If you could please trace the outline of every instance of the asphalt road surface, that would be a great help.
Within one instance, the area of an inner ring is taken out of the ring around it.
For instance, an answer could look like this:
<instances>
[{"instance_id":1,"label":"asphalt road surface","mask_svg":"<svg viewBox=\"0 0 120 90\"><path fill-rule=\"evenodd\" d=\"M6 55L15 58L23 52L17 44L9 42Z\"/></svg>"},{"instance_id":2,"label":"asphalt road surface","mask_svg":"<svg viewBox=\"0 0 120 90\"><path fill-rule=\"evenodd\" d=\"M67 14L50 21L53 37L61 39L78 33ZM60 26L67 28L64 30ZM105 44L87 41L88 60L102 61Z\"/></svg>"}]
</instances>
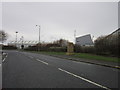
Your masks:
<instances>
[{"instance_id":1,"label":"asphalt road surface","mask_svg":"<svg viewBox=\"0 0 120 90\"><path fill-rule=\"evenodd\" d=\"M2 65L2 87L5 88L103 88L108 90L112 88L118 88L118 76L119 70L117 69L107 67L91 64L73 61L68 60L54 57L46 55L32 53L16 51L4 51L8 54L5 60Z\"/></svg>"},{"instance_id":2,"label":"asphalt road surface","mask_svg":"<svg viewBox=\"0 0 120 90\"><path fill-rule=\"evenodd\" d=\"M0 89L2 89L2 54L0 50Z\"/></svg>"}]
</instances>

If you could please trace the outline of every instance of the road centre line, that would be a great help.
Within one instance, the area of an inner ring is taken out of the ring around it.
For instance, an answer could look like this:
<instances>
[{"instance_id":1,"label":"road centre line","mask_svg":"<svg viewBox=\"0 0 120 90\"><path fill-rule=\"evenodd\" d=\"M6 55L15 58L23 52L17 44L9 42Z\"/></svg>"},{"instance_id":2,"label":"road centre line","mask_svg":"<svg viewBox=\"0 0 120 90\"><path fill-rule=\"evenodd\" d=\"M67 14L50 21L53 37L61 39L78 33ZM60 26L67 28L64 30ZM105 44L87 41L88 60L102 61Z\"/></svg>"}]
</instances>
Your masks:
<instances>
[{"instance_id":1,"label":"road centre line","mask_svg":"<svg viewBox=\"0 0 120 90\"><path fill-rule=\"evenodd\" d=\"M6 55L4 59L1 61L4 62L5 61L8 55L6 52Z\"/></svg>"},{"instance_id":2,"label":"road centre line","mask_svg":"<svg viewBox=\"0 0 120 90\"><path fill-rule=\"evenodd\" d=\"M87 79L77 75L68 71L64 70L60 68L58 68L59 70L73 76L83 80L97 86L103 88L107 90L112 90L104 86L99 84Z\"/></svg>"},{"instance_id":3,"label":"road centre line","mask_svg":"<svg viewBox=\"0 0 120 90\"><path fill-rule=\"evenodd\" d=\"M47 65L48 65L48 63L43 61L39 59L36 59L36 60L41 62Z\"/></svg>"}]
</instances>

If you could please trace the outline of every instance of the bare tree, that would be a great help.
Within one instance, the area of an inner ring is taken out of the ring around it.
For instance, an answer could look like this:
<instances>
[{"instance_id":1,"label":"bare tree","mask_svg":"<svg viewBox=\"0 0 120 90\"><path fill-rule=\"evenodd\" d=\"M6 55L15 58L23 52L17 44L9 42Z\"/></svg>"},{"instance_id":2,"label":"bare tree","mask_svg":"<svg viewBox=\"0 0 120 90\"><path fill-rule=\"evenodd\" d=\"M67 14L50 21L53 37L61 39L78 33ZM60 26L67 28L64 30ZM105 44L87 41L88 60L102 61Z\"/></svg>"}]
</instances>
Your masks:
<instances>
[{"instance_id":1,"label":"bare tree","mask_svg":"<svg viewBox=\"0 0 120 90\"><path fill-rule=\"evenodd\" d=\"M8 36L8 35L5 31L1 30L0 31L0 42L3 42L7 40Z\"/></svg>"}]
</instances>

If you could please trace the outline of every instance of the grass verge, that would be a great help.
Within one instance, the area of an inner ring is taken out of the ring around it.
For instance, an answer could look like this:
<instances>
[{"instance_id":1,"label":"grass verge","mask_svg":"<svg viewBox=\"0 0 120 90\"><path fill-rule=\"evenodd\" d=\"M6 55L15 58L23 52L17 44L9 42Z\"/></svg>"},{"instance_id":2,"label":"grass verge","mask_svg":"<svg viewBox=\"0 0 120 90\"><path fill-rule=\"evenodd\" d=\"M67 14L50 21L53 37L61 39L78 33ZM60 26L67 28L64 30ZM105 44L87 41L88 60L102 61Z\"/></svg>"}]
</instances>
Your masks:
<instances>
[{"instance_id":1,"label":"grass verge","mask_svg":"<svg viewBox=\"0 0 120 90\"><path fill-rule=\"evenodd\" d=\"M119 62L120 64L120 58L114 57L108 57L97 55L85 53L74 53L74 55L70 55L70 57L79 58L90 59L95 60L108 61L115 62ZM64 55L65 57L66 53L64 52L43 52L31 51L31 52L44 54L51 55L60 55L60 56Z\"/></svg>"},{"instance_id":2,"label":"grass verge","mask_svg":"<svg viewBox=\"0 0 120 90\"><path fill-rule=\"evenodd\" d=\"M73 55L74 57L81 58L89 59L98 60L107 61L116 62L120 62L120 58L114 57L108 57L97 55L90 54L82 53L75 53L77 54Z\"/></svg>"}]
</instances>

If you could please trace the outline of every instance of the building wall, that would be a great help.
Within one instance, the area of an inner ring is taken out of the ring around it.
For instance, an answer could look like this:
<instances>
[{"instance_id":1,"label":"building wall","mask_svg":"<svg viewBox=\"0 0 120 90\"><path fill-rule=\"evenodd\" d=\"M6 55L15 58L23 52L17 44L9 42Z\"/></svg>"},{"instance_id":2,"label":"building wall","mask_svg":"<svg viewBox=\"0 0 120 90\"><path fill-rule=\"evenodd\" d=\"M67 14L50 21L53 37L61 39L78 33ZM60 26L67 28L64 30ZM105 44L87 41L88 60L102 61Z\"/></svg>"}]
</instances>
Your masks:
<instances>
[{"instance_id":1,"label":"building wall","mask_svg":"<svg viewBox=\"0 0 120 90\"><path fill-rule=\"evenodd\" d=\"M76 44L79 45L84 46L88 46L93 45L93 40L92 42L91 35L89 34L84 36L78 37L76 39Z\"/></svg>"}]
</instances>

